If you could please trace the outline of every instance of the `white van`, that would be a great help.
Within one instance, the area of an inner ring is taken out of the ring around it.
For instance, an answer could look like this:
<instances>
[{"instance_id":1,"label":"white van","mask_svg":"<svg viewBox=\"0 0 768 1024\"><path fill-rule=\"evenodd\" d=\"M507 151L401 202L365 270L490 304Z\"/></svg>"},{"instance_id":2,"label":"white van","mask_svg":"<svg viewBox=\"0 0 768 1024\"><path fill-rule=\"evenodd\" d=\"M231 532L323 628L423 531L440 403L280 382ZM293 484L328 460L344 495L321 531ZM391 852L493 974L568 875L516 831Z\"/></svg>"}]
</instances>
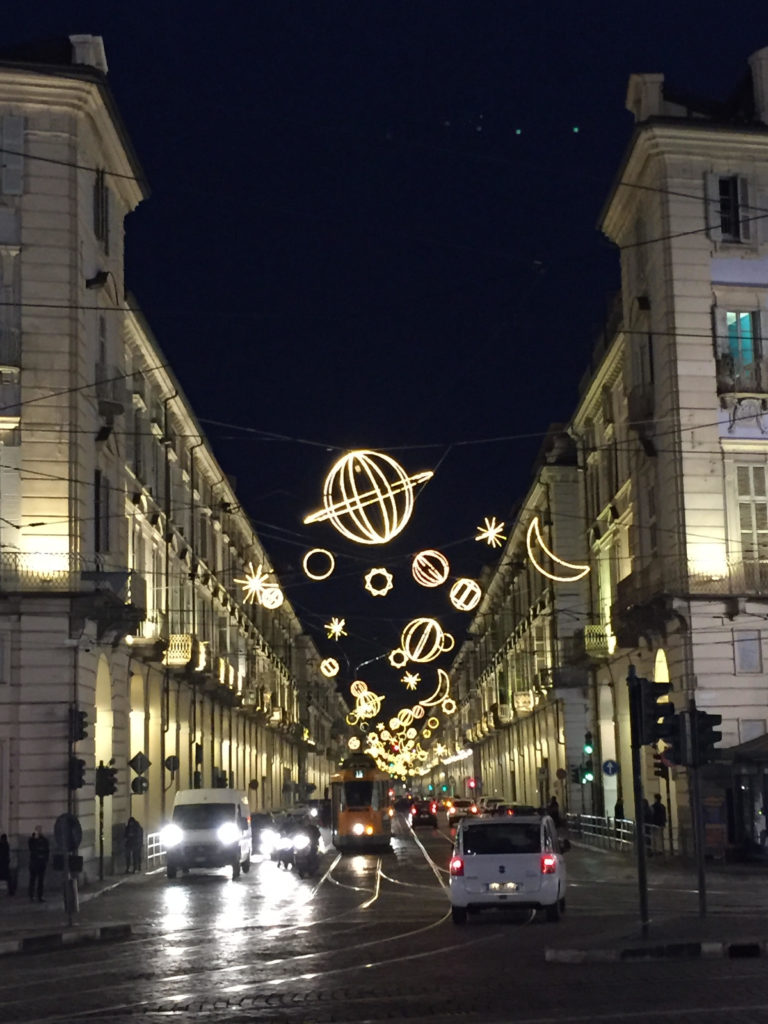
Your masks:
<instances>
[{"instance_id":1,"label":"white van","mask_svg":"<svg viewBox=\"0 0 768 1024\"><path fill-rule=\"evenodd\" d=\"M179 869L186 873L192 868L204 868L231 867L233 880L239 878L241 869L247 872L250 867L252 848L249 805L245 793L228 789L205 789L179 790L175 796L171 823L161 830L160 838L166 852L167 878L174 879Z\"/></svg>"}]
</instances>

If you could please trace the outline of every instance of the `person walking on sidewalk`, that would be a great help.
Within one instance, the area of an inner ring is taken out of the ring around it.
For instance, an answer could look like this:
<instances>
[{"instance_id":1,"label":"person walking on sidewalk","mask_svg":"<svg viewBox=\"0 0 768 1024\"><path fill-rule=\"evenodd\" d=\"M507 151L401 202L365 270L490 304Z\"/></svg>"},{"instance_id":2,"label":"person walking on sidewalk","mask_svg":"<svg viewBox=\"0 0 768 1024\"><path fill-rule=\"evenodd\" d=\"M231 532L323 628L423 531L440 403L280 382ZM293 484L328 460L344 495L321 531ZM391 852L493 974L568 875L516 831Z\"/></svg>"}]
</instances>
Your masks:
<instances>
[{"instance_id":1,"label":"person walking on sidewalk","mask_svg":"<svg viewBox=\"0 0 768 1024\"><path fill-rule=\"evenodd\" d=\"M665 806L661 799L661 794L654 794L654 803L651 809L651 821L653 826L652 835L652 848L654 853L664 854L664 829L667 823L667 814Z\"/></svg>"},{"instance_id":2,"label":"person walking on sidewalk","mask_svg":"<svg viewBox=\"0 0 768 1024\"><path fill-rule=\"evenodd\" d=\"M44 880L49 858L49 844L47 839L44 835L41 826L36 826L28 842L29 852L29 898L34 900L36 891L38 901L43 902Z\"/></svg>"},{"instance_id":3,"label":"person walking on sidewalk","mask_svg":"<svg viewBox=\"0 0 768 1024\"><path fill-rule=\"evenodd\" d=\"M143 839L143 829L137 819L130 817L125 827L124 840L126 863L126 873L134 873L141 870Z\"/></svg>"}]
</instances>

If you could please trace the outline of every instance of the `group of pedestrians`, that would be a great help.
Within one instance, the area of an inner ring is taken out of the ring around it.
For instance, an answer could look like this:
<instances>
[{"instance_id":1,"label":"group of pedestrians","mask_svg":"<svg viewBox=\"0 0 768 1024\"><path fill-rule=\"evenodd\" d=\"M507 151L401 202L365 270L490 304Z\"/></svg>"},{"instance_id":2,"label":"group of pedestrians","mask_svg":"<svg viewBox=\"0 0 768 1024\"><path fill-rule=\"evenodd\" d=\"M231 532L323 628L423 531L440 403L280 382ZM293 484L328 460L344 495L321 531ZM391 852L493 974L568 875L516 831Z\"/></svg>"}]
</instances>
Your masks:
<instances>
[{"instance_id":1,"label":"group of pedestrians","mask_svg":"<svg viewBox=\"0 0 768 1024\"><path fill-rule=\"evenodd\" d=\"M28 891L30 900L45 902L44 891L46 873L50 858L50 844L41 826L36 826L28 840ZM130 817L125 828L123 840L127 874L141 871L144 832L141 825L134 817ZM0 882L5 882L8 895L13 895L15 891L16 872L11 864L11 849L7 834L3 832L0 836Z\"/></svg>"}]
</instances>

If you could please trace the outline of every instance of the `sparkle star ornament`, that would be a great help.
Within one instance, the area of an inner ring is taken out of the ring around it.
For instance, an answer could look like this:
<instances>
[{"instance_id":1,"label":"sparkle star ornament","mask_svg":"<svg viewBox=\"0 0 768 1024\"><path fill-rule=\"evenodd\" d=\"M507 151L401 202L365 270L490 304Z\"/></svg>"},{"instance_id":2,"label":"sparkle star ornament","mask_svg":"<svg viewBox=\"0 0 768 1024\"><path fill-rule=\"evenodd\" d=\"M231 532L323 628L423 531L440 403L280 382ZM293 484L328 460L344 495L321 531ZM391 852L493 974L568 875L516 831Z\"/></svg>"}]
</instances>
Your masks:
<instances>
[{"instance_id":1,"label":"sparkle star ornament","mask_svg":"<svg viewBox=\"0 0 768 1024\"><path fill-rule=\"evenodd\" d=\"M485 517L483 526L477 526L478 532L475 538L476 541L486 541L490 547L502 547L502 541L508 539L503 535L504 523L497 523L495 517Z\"/></svg>"},{"instance_id":2,"label":"sparkle star ornament","mask_svg":"<svg viewBox=\"0 0 768 1024\"><path fill-rule=\"evenodd\" d=\"M406 672L401 680L405 685L407 689L412 690L416 689L421 677L418 673Z\"/></svg>"},{"instance_id":3,"label":"sparkle star ornament","mask_svg":"<svg viewBox=\"0 0 768 1024\"><path fill-rule=\"evenodd\" d=\"M365 584L365 589L370 592L373 596L386 596L393 587L393 575L385 568L373 568L364 576Z\"/></svg>"},{"instance_id":4,"label":"sparkle star ornament","mask_svg":"<svg viewBox=\"0 0 768 1024\"><path fill-rule=\"evenodd\" d=\"M326 629L328 638L338 640L343 636L348 635L345 629L345 619L341 618L333 617L330 622L325 624L324 628Z\"/></svg>"},{"instance_id":5,"label":"sparkle star ornament","mask_svg":"<svg viewBox=\"0 0 768 1024\"><path fill-rule=\"evenodd\" d=\"M255 570L253 564L249 563L246 577L233 579L235 583L242 585L244 592L244 602L249 603L257 602L264 605L264 595L267 590L280 590L275 581L268 578L273 575L272 570L264 569L261 562ZM274 603L271 607L277 607Z\"/></svg>"},{"instance_id":6,"label":"sparkle star ornament","mask_svg":"<svg viewBox=\"0 0 768 1024\"><path fill-rule=\"evenodd\" d=\"M414 505L414 487L433 477L433 471L424 471L409 477L401 465L394 459L383 453L370 450L355 450L341 457L334 465L326 477L323 494L323 509L304 518L304 524L327 521L344 536L357 543L373 545L386 543L403 531L411 516Z\"/></svg>"}]
</instances>

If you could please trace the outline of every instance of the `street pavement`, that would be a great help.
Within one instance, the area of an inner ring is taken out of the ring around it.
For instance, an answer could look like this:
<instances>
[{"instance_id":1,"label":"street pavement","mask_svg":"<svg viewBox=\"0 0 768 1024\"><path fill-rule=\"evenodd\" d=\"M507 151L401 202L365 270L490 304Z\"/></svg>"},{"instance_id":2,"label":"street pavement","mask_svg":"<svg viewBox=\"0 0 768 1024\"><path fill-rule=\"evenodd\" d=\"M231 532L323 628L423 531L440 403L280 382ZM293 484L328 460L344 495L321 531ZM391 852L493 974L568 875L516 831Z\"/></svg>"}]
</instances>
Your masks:
<instances>
[{"instance_id":1,"label":"street pavement","mask_svg":"<svg viewBox=\"0 0 768 1024\"><path fill-rule=\"evenodd\" d=\"M576 941L563 929L553 930L547 950L548 958L576 962L585 955L600 959L631 957L634 951L645 950L648 956L760 956L768 951L768 865L757 863L706 863L706 914L702 917L696 866L677 857L654 857L647 864L649 921L646 935L641 926L636 864L632 854L597 849L574 839L568 856L568 906L582 914L591 914L599 926L581 930ZM69 918L64 909L61 875L49 870L44 903L28 899L23 874L13 898L0 892L0 955L43 948L47 939L50 945L113 940L128 937L138 924L131 917L132 891L165 871L160 869L150 873L115 875L91 883L79 893L80 910ZM696 949L696 944L706 944L706 949ZM731 947L744 946L743 952Z\"/></svg>"}]
</instances>

